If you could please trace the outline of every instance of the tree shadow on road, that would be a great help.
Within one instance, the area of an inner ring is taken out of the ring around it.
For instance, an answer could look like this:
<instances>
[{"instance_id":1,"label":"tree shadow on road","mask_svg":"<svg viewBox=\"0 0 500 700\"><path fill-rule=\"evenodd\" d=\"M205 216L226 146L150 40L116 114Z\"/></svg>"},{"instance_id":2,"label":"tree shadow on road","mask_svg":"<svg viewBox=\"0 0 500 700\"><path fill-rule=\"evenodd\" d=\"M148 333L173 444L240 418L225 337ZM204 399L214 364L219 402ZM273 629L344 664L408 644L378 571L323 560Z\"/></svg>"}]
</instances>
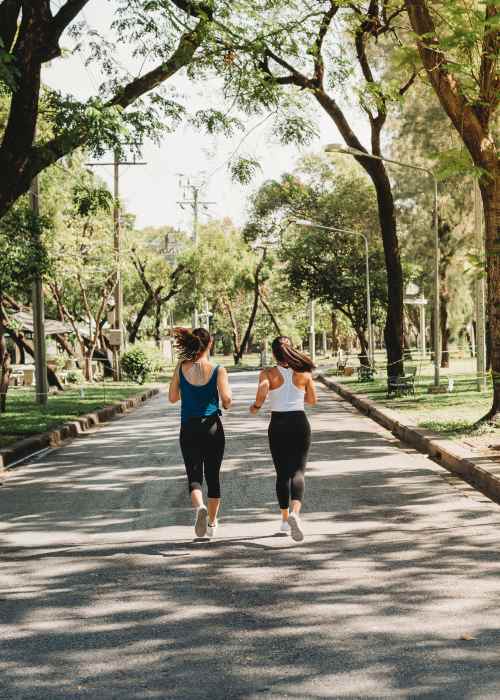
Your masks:
<instances>
[{"instance_id":1,"label":"tree shadow on road","mask_svg":"<svg viewBox=\"0 0 500 700\"><path fill-rule=\"evenodd\" d=\"M264 419L249 437L243 409L231 421L224 481L224 517L219 541L195 541L178 535L178 524L190 524L185 483L176 442L176 424L166 428L159 413L149 412L146 423L138 413L87 443L79 441L32 469L26 469L4 487L4 539L15 546L2 548L0 696L7 699L127 698L217 699L297 698L499 698L500 675L494 662L500 652L497 605L500 588L498 542L499 509L465 497L419 459L396 452L378 431L349 428L345 412L335 403L318 415L307 481L306 524L310 535L300 546L276 535L274 477L265 441ZM134 426L141 431L141 447L132 452L125 434ZM107 542L87 540L101 533Z\"/></svg>"}]
</instances>

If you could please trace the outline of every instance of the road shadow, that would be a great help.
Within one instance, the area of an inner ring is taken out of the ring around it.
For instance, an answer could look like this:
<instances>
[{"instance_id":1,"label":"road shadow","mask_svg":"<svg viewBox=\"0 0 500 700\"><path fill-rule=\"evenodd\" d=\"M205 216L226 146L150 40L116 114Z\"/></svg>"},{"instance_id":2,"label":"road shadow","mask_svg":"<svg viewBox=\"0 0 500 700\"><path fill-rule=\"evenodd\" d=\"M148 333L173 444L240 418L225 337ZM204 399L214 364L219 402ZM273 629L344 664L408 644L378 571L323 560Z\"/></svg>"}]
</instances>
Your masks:
<instances>
[{"instance_id":1,"label":"road shadow","mask_svg":"<svg viewBox=\"0 0 500 700\"><path fill-rule=\"evenodd\" d=\"M308 468L305 519L309 537L299 546L276 534L274 476L265 440L266 420L261 416L249 431L245 406L237 406L227 424L228 448L224 474L224 508L220 540L210 541L179 537L179 527L189 526L191 517L177 442L177 423L161 402L139 412L84 441L77 441L7 481L1 491L3 539L1 577L0 697L8 699L143 698L201 699L218 698L494 698L500 697L500 675L494 662L500 652L497 606L500 589L498 541L499 507L467 498L421 460L396 449L364 419L352 425L351 413L335 401L324 400L312 414L315 435ZM159 541L133 541L148 536ZM133 430L141 440L129 440ZM102 534L110 541L92 540Z\"/></svg>"}]
</instances>

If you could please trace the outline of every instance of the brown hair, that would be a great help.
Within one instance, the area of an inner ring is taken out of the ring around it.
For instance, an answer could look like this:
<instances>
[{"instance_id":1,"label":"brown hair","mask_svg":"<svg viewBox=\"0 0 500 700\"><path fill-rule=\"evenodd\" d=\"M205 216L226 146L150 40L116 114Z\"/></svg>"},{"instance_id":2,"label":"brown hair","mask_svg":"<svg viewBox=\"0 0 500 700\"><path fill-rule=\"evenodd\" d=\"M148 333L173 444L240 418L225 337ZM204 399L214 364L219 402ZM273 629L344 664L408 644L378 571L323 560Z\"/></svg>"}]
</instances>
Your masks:
<instances>
[{"instance_id":1,"label":"brown hair","mask_svg":"<svg viewBox=\"0 0 500 700\"><path fill-rule=\"evenodd\" d=\"M277 361L282 364L298 372L307 372L312 370L315 366L311 358L307 355L296 350L293 346L289 337L285 336L281 336L274 339L272 343L272 351Z\"/></svg>"},{"instance_id":2,"label":"brown hair","mask_svg":"<svg viewBox=\"0 0 500 700\"><path fill-rule=\"evenodd\" d=\"M175 346L182 361L196 361L199 357L209 346L212 340L210 333L205 328L197 328L193 330L181 327L177 327L173 331Z\"/></svg>"}]
</instances>

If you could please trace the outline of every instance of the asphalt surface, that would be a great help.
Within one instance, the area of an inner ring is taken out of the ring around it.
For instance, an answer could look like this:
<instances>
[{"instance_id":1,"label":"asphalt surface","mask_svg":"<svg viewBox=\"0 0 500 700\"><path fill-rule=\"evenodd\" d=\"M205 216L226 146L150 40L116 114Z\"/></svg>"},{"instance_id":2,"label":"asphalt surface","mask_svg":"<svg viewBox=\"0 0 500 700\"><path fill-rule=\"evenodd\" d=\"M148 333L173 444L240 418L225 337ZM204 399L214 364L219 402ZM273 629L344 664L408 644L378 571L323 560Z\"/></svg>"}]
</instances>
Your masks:
<instances>
[{"instance_id":1,"label":"asphalt surface","mask_svg":"<svg viewBox=\"0 0 500 700\"><path fill-rule=\"evenodd\" d=\"M307 475L304 514L306 540L299 545L278 533L279 517L274 494L274 475L266 439L267 415L251 418L246 410L253 397L254 373L231 376L238 403L226 416L227 452L223 475L223 509L217 541L194 540L192 518L178 443L178 408L168 406L164 395L127 416L13 471L0 488L0 698L4 700L129 699L396 698L500 698L500 527L500 508L425 458L400 444L387 432L320 387L320 404L310 411L314 438Z\"/></svg>"}]
</instances>

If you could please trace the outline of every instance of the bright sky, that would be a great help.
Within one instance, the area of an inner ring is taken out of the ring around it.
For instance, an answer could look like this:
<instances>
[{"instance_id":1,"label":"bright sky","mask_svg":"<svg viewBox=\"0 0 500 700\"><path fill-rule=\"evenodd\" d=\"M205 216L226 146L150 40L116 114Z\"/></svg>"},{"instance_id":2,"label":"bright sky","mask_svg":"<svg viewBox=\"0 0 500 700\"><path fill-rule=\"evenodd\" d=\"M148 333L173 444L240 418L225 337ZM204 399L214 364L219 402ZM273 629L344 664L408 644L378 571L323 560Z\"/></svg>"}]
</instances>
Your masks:
<instances>
[{"instance_id":1,"label":"bright sky","mask_svg":"<svg viewBox=\"0 0 500 700\"><path fill-rule=\"evenodd\" d=\"M265 124L253 131L240 147L238 152L258 159L264 170L248 187L233 183L225 166L218 168L237 147L242 138L242 133L231 139L210 137L187 126L181 126L177 131L165 138L159 147L150 143L145 144L143 159L148 165L122 168L121 191L127 210L136 215L138 227L168 225L191 227L190 213L181 209L177 203L181 198L178 173L182 173L198 180L216 171L207 181L204 199L215 203L202 212L201 221L228 216L240 225L244 222L248 197L263 180L277 177L293 168L301 153L296 147L284 147L270 139L269 126ZM95 93L98 80L92 70L85 67L80 56L71 56L65 59L59 59L45 69L44 80L51 86L81 98ZM186 95L190 105L219 107L223 104L216 79L201 86L192 84L183 74L176 79L176 87ZM112 13L113 0L106 4L99 0L92 0L86 8L84 15L90 25L104 33L108 27ZM322 144L341 140L334 124L326 115L318 112L319 139L307 149L319 151ZM367 127L360 118L356 129L363 142L367 142ZM112 186L112 168L99 167L98 171ZM247 124L247 129L251 129L259 120ZM127 64L127 54L120 58Z\"/></svg>"}]
</instances>

